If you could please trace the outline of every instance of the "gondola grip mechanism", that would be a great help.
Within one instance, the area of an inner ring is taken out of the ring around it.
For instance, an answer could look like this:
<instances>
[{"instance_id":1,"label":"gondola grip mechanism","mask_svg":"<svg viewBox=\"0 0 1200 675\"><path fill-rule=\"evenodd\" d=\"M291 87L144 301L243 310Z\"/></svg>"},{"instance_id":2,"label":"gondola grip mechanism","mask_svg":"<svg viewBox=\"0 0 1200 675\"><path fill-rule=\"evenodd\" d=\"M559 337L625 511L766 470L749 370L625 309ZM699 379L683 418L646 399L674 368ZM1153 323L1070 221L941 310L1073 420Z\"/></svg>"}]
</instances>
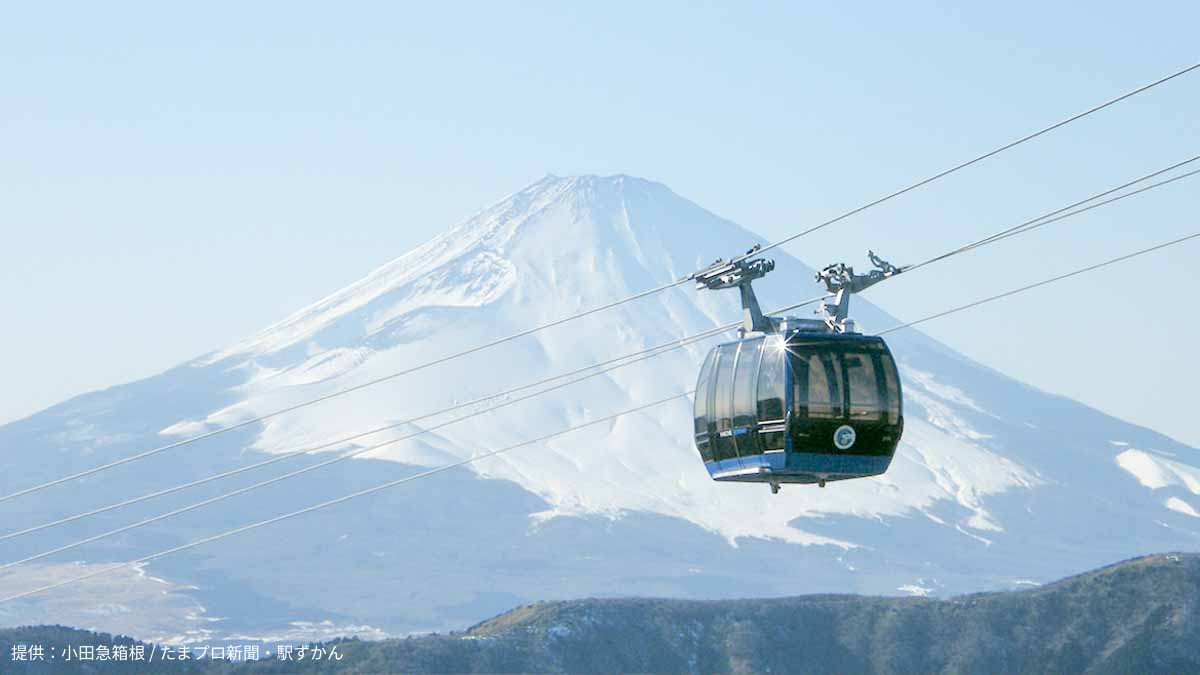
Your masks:
<instances>
[{"instance_id":1,"label":"gondola grip mechanism","mask_svg":"<svg viewBox=\"0 0 1200 675\"><path fill-rule=\"evenodd\" d=\"M719 290L737 287L740 292L743 316L742 334L753 333L775 333L775 323L763 314L751 284L755 280L761 278L774 269L775 263L772 259L760 258L751 260L746 259L761 247L756 245L742 257L728 262L718 259L707 268L697 271L692 275L698 290Z\"/></svg>"},{"instance_id":2,"label":"gondola grip mechanism","mask_svg":"<svg viewBox=\"0 0 1200 675\"><path fill-rule=\"evenodd\" d=\"M816 275L816 279L824 283L828 292L834 295L833 303L824 303L818 313L824 314L824 321L830 329L836 332L854 332L854 323L848 319L850 296L866 289L881 281L904 271L907 267L898 267L881 258L869 249L868 256L875 268L866 274L855 274L853 267L842 263L828 265Z\"/></svg>"}]
</instances>

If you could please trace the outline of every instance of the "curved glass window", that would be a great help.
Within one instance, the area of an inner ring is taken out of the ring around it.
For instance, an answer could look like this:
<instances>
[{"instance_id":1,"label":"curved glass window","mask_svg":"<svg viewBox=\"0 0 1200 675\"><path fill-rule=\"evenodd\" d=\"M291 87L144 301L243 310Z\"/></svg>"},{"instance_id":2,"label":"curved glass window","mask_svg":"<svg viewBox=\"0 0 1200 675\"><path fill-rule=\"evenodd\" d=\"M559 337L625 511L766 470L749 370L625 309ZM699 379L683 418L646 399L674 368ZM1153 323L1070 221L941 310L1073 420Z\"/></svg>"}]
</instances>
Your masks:
<instances>
[{"instance_id":1,"label":"curved glass window","mask_svg":"<svg viewBox=\"0 0 1200 675\"><path fill-rule=\"evenodd\" d=\"M782 338L768 338L764 344L762 359L758 377L757 414L759 422L777 421L782 422L784 418L784 405L786 394L786 374L785 357L786 351Z\"/></svg>"},{"instance_id":2,"label":"curved glass window","mask_svg":"<svg viewBox=\"0 0 1200 675\"><path fill-rule=\"evenodd\" d=\"M848 387L850 420L877 421L881 420L884 410L881 404L881 378L877 377L876 359L870 352L846 353L843 358Z\"/></svg>"},{"instance_id":3,"label":"curved glass window","mask_svg":"<svg viewBox=\"0 0 1200 675\"><path fill-rule=\"evenodd\" d=\"M755 426L756 398L757 383L756 378L759 358L764 342L760 339L741 342L734 376L733 421L734 438L737 451L740 456L760 454Z\"/></svg>"},{"instance_id":4,"label":"curved glass window","mask_svg":"<svg viewBox=\"0 0 1200 675\"><path fill-rule=\"evenodd\" d=\"M699 375L694 395L694 425L695 443L703 461L707 462L713 459L708 430L709 418L709 402L711 391L713 367L718 349L714 348L707 355Z\"/></svg>"},{"instance_id":5,"label":"curved glass window","mask_svg":"<svg viewBox=\"0 0 1200 675\"><path fill-rule=\"evenodd\" d=\"M800 419L812 418L823 419L841 418L842 414L842 404L840 381L841 364L838 355L825 352L806 351L802 348L792 354L792 364L795 388L793 403L794 413Z\"/></svg>"},{"instance_id":6,"label":"curved glass window","mask_svg":"<svg viewBox=\"0 0 1200 675\"><path fill-rule=\"evenodd\" d=\"M889 424L897 424L901 417L901 396L895 362L890 355L885 353L880 355L881 360L880 369L884 374L888 405Z\"/></svg>"},{"instance_id":7,"label":"curved glass window","mask_svg":"<svg viewBox=\"0 0 1200 675\"><path fill-rule=\"evenodd\" d=\"M733 374L738 343L732 343L721 346L715 370L715 379L711 408L715 427L711 440L715 460L721 460L736 457L732 439L732 430Z\"/></svg>"}]
</instances>

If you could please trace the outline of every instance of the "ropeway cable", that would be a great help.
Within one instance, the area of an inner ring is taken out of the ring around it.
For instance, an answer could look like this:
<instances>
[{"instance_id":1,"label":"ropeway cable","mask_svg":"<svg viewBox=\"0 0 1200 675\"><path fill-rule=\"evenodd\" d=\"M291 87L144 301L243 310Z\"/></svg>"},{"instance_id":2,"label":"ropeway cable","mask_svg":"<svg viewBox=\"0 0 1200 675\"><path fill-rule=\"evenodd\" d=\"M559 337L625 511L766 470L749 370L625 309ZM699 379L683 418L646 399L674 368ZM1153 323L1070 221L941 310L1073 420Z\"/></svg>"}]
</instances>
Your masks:
<instances>
[{"instance_id":1,"label":"ropeway cable","mask_svg":"<svg viewBox=\"0 0 1200 675\"><path fill-rule=\"evenodd\" d=\"M1001 241L1077 215L1151 191L1200 174L1200 169L1190 171L1105 199L1100 199L1196 161L1200 160L1200 154L1193 157L1126 182L1117 186L1095 194L998 232L976 241L953 249L920 262L902 267L900 272L907 273L919 269L927 265ZM883 279L880 283L902 276L904 274L894 274Z\"/></svg>"},{"instance_id":2,"label":"ropeway cable","mask_svg":"<svg viewBox=\"0 0 1200 675\"><path fill-rule=\"evenodd\" d=\"M442 357L356 385L224 427L135 454L95 467L0 496L0 503L94 474L238 429L262 422L272 418L370 387L391 380L530 335L539 331L553 327L658 293L683 283L686 279L672 282L566 317L560 318L514 334L446 356Z\"/></svg>"},{"instance_id":3,"label":"ropeway cable","mask_svg":"<svg viewBox=\"0 0 1200 675\"><path fill-rule=\"evenodd\" d=\"M1085 117L1152 88L1200 68L1200 63L1196 63L1159 79L1120 95L1079 113L1010 142L892 193L882 198L829 220L779 240L742 257L747 258L753 255L757 255L834 224L891 199L921 187L1031 140Z\"/></svg>"},{"instance_id":4,"label":"ropeway cable","mask_svg":"<svg viewBox=\"0 0 1200 675\"><path fill-rule=\"evenodd\" d=\"M298 469L163 513L17 560L0 565L0 572L61 553L180 515L305 474L309 473L435 430L476 417L472 414L458 417L413 433L366 446L308 466ZM499 404L497 408L523 401L541 394L540 392ZM580 380L574 380L552 387L548 391L564 387ZM659 355L650 354L616 368ZM598 372L580 379L602 374Z\"/></svg>"},{"instance_id":5,"label":"ropeway cable","mask_svg":"<svg viewBox=\"0 0 1200 675\"><path fill-rule=\"evenodd\" d=\"M694 335L540 380L412 418L314 446L271 457L259 462L99 508L27 528L0 536L0 542L121 508L243 473L278 462L354 441L364 437L498 399L522 391L601 368L595 375L612 369L606 367L627 359L643 360L641 356L648 358L737 327L741 322L734 322ZM1036 217L972 243L954 249L903 269L907 272L992 243L1137 195L1197 174L1200 170L1183 174L1080 208L1076 208L1199 160L1198 155ZM768 314L780 314L825 299L826 295L775 310ZM527 396L484 409L480 414L532 398ZM556 386L538 392L535 396L561 388ZM586 378L564 383L565 386ZM393 441L407 440L411 435Z\"/></svg>"},{"instance_id":6,"label":"ropeway cable","mask_svg":"<svg viewBox=\"0 0 1200 675\"><path fill-rule=\"evenodd\" d=\"M1 503L151 456L251 425L340 396L521 338L525 336L664 291L692 280L695 274L690 274L682 278L643 292L569 316L560 318L514 334L415 366L398 372L237 423L116 460L112 462L0 496ZM1078 120L1200 68L1197 63L1124 93L1095 106L996 148L831 219L754 251L753 255L772 249L829 226L959 171ZM738 259L748 258L749 254Z\"/></svg>"},{"instance_id":7,"label":"ropeway cable","mask_svg":"<svg viewBox=\"0 0 1200 675\"><path fill-rule=\"evenodd\" d=\"M972 308L1062 280L1076 276L1178 244L1200 237L1200 231L1186 236L1098 263L1015 289L905 323L881 331L878 335L883 335Z\"/></svg>"},{"instance_id":8,"label":"ropeway cable","mask_svg":"<svg viewBox=\"0 0 1200 675\"><path fill-rule=\"evenodd\" d=\"M273 456L264 460L192 481L149 493L120 502L5 534L0 536L1 542L125 507L244 473L280 462L342 445L389 430L413 424L465 408L471 408L507 397L515 393L545 385L554 381L593 371L588 377L604 373L627 364L613 365L619 362L645 355L655 356L675 348L714 336L737 327L741 322L734 322L679 340L666 343L526 384L504 391L483 396L414 417L301 449ZM514 400L500 400L497 404L473 414L482 414L531 398L524 397ZM536 396L558 388L540 390ZM580 378L567 383L572 384L586 378ZM816 302L819 298L803 304Z\"/></svg>"},{"instance_id":9,"label":"ropeway cable","mask_svg":"<svg viewBox=\"0 0 1200 675\"><path fill-rule=\"evenodd\" d=\"M910 271L973 249L1033 230L1048 224L1128 198L1196 175L1200 170L1194 170L1097 202L1096 200L1199 160L1200 154L1188 159L1130 181L1062 208L971 243L961 246L946 253L906 267L904 271ZM1073 211L1084 204L1088 205Z\"/></svg>"},{"instance_id":10,"label":"ropeway cable","mask_svg":"<svg viewBox=\"0 0 1200 675\"><path fill-rule=\"evenodd\" d=\"M27 591L1 598L0 603L12 601L79 582L128 567L144 564L159 558L322 509L456 468L523 447L547 441L581 429L609 422L625 415L635 413L685 397L691 396L694 391L687 391L624 411L500 449L479 454L406 477L390 481L340 497L322 502L278 516L229 530L130 561L123 562L106 568Z\"/></svg>"}]
</instances>

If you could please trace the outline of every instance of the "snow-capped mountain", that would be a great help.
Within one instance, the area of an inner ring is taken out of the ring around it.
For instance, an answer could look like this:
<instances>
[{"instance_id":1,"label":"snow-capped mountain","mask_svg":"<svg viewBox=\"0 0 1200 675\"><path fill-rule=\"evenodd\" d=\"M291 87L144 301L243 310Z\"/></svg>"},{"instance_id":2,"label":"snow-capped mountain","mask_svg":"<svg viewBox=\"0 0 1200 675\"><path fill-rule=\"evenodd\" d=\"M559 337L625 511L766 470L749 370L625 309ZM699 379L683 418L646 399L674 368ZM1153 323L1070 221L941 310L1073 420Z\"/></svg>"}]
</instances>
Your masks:
<instances>
[{"instance_id":1,"label":"snow-capped mountain","mask_svg":"<svg viewBox=\"0 0 1200 675\"><path fill-rule=\"evenodd\" d=\"M904 377L907 429L887 475L818 488L791 486L774 496L763 486L712 483L691 444L689 400L678 400L337 507L155 562L151 566L0 606L0 624L67 623L169 641L216 635L320 637L349 631L369 636L462 625L529 600L604 595L727 597L833 592L944 594L1037 583L1138 554L1200 546L1200 451L1011 380L912 330L888 336ZM320 397L653 287L761 242L761 238L652 182L626 176L544 178L335 294L243 341L146 380L86 395L0 429L0 492L11 490ZM698 292L685 285L484 351L0 506L5 532L339 438L683 337L740 317L735 293ZM476 404L467 419L341 464L0 575L0 594L145 554L430 467L517 443L691 389L708 341L494 411ZM326 458L325 454L283 462L245 475L0 545L3 560L15 559ZM817 296L810 267L776 249L776 270L755 287L767 308ZM441 423L443 416L325 449L364 447ZM853 314L867 333L896 322L859 297Z\"/></svg>"}]
</instances>

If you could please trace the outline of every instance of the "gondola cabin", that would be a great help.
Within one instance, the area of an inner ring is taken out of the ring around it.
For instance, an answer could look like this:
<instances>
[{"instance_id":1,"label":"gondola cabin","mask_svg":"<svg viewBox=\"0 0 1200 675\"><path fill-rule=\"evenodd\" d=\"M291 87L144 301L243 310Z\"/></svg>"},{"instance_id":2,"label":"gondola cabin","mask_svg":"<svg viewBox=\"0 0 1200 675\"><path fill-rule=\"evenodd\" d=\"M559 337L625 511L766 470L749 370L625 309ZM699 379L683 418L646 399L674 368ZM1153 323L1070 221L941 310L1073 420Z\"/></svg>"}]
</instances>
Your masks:
<instances>
[{"instance_id":1,"label":"gondola cabin","mask_svg":"<svg viewBox=\"0 0 1200 675\"><path fill-rule=\"evenodd\" d=\"M904 271L868 251L869 258L877 269L858 275L846 264L829 265L817 275L834 301L821 304L822 320L771 317L761 311L751 283L774 269L774 261L750 258L759 246L736 260L718 261L693 275L699 290L739 289L744 318L739 340L713 347L702 365L694 395L694 441L710 477L718 481L767 483L777 493L782 483L815 483L824 488L826 482L879 475L887 471L903 431L901 382L893 356L882 337L859 334L847 314L851 295Z\"/></svg>"},{"instance_id":2,"label":"gondola cabin","mask_svg":"<svg viewBox=\"0 0 1200 675\"><path fill-rule=\"evenodd\" d=\"M852 333L831 333L797 330L781 334L768 334L719 345L710 351L700 372L695 395L695 444L713 480L770 483L774 490L781 483L817 483L882 474L887 470L902 434L903 422L900 382L895 362L883 338Z\"/></svg>"}]
</instances>

